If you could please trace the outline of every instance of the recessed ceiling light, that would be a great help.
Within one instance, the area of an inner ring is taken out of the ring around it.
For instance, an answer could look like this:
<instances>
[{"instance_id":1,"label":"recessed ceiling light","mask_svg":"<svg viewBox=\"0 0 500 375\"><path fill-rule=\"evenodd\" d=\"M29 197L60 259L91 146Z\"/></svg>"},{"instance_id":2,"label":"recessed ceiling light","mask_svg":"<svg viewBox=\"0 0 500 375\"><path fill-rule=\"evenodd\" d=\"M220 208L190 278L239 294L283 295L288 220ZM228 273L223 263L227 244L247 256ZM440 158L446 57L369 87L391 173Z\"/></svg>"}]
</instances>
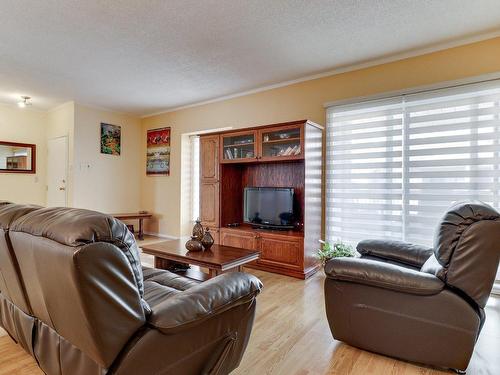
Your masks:
<instances>
[{"instance_id":1,"label":"recessed ceiling light","mask_svg":"<svg viewBox=\"0 0 500 375\"><path fill-rule=\"evenodd\" d=\"M17 103L20 108L23 108L27 106L32 106L31 97L27 96L21 96L21 100Z\"/></svg>"}]
</instances>

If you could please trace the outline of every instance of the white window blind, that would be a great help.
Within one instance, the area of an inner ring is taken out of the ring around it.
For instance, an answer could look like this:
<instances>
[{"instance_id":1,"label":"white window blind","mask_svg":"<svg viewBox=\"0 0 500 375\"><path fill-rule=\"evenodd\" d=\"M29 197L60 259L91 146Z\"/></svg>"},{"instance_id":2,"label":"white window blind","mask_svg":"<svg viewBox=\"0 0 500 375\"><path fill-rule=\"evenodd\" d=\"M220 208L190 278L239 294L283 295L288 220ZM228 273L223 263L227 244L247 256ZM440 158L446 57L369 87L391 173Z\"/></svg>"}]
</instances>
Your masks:
<instances>
[{"instance_id":1,"label":"white window blind","mask_svg":"<svg viewBox=\"0 0 500 375\"><path fill-rule=\"evenodd\" d=\"M432 243L433 233L440 218L448 207L455 201L478 199L499 208L500 188L499 162L500 158L500 81L486 83L462 86L454 89L438 90L392 98L387 100L367 102L346 106L330 107L328 111L327 142L327 238L332 239L341 239L354 245L362 239L373 238L397 239L428 245Z\"/></svg>"}]
</instances>

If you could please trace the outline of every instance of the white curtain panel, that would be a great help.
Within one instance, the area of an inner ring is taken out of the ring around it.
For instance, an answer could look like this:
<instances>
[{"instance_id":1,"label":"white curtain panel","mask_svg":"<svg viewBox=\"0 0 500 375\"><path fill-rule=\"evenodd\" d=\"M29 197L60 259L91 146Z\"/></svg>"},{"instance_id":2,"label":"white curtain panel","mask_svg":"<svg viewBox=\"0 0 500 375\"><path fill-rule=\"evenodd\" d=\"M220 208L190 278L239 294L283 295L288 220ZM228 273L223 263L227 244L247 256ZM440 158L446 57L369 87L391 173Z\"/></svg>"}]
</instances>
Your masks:
<instances>
[{"instance_id":1,"label":"white curtain panel","mask_svg":"<svg viewBox=\"0 0 500 375\"><path fill-rule=\"evenodd\" d=\"M435 228L446 209L456 201L478 199L500 209L500 80L486 83L466 85L450 89L436 90L375 101L367 101L350 105L329 107L327 113L327 238L331 240L340 239L354 245L362 239L377 238L397 239L415 243L431 245Z\"/></svg>"},{"instance_id":2,"label":"white curtain panel","mask_svg":"<svg viewBox=\"0 0 500 375\"><path fill-rule=\"evenodd\" d=\"M190 177L190 187L191 197L190 201L191 215L192 220L195 221L200 215L200 199L199 201L200 193L200 136L191 136L190 139L191 163Z\"/></svg>"}]
</instances>

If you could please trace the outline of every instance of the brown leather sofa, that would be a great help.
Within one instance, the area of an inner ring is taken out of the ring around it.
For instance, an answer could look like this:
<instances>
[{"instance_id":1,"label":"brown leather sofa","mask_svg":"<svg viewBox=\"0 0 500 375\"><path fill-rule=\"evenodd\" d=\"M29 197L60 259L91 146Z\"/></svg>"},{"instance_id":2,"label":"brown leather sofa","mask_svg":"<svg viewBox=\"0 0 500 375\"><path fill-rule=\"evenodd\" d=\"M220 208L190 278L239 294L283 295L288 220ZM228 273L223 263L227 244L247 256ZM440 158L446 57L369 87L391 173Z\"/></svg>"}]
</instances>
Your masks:
<instances>
[{"instance_id":1,"label":"brown leather sofa","mask_svg":"<svg viewBox=\"0 0 500 375\"><path fill-rule=\"evenodd\" d=\"M256 297L262 286L256 277L244 273L227 273L200 284L167 271L142 267L134 238L123 223L107 215L85 210L61 208L44 208L0 202L0 323L14 340L35 358L42 370L48 375L147 374L227 374L238 366L246 347L254 320Z\"/></svg>"},{"instance_id":2,"label":"brown leather sofa","mask_svg":"<svg viewBox=\"0 0 500 375\"><path fill-rule=\"evenodd\" d=\"M485 319L484 308L492 289L500 257L500 215L495 209L481 202L458 203L444 215L435 234L433 248L393 241L373 240L359 242L357 247L361 258L339 258L329 261L325 266L325 293L327 317L334 338L360 348L406 360L462 371L466 370Z\"/></svg>"}]
</instances>

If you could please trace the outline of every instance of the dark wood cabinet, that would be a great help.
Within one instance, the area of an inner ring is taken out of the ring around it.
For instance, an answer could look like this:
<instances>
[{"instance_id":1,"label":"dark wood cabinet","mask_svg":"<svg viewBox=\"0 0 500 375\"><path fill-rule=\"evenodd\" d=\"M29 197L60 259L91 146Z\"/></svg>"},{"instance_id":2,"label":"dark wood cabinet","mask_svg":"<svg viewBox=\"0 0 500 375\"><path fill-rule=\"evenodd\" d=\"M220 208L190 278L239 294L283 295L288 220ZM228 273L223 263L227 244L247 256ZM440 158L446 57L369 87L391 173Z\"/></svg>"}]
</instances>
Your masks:
<instances>
[{"instance_id":1,"label":"dark wood cabinet","mask_svg":"<svg viewBox=\"0 0 500 375\"><path fill-rule=\"evenodd\" d=\"M218 241L222 245L261 251L260 259L249 265L250 267L300 278L306 278L319 270L319 263L315 256L318 240L322 238L322 155L323 127L306 120L277 124L201 136L200 145L201 159L200 188L201 218L204 225L215 229L220 228ZM281 231L257 229L243 223L243 192L245 187L290 187L294 189L294 209L298 224L296 230ZM239 227L227 227L234 223L240 223Z\"/></svg>"}]
</instances>

